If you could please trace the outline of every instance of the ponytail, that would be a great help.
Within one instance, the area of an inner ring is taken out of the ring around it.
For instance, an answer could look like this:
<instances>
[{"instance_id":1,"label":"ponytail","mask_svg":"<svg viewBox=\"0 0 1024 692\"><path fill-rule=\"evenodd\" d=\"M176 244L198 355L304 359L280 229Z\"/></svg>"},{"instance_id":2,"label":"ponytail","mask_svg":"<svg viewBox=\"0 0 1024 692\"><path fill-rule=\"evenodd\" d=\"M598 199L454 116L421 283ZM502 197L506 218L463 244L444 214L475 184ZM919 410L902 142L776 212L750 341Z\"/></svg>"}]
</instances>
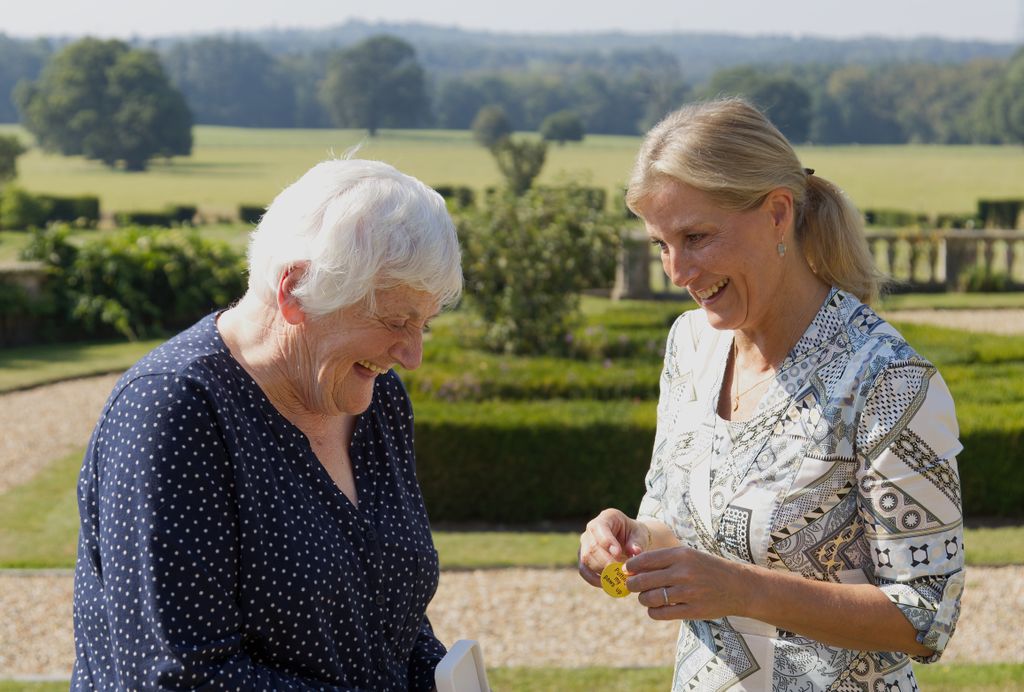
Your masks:
<instances>
[{"instance_id":1,"label":"ponytail","mask_svg":"<svg viewBox=\"0 0 1024 692\"><path fill-rule=\"evenodd\" d=\"M782 187L792 191L796 215L795 236L811 268L823 281L853 294L866 304L877 298L884 281L883 275L875 268L859 213L840 189L802 166L789 142L761 112L743 99L727 98L686 106L668 115L647 134L633 168L626 195L627 205L635 211L661 178L668 177L702 190L725 209L741 211L756 208L770 191Z\"/></svg>"},{"instance_id":2,"label":"ponytail","mask_svg":"<svg viewBox=\"0 0 1024 692\"><path fill-rule=\"evenodd\" d=\"M796 237L804 256L814 272L825 282L855 295L863 302L869 304L878 298L881 289L885 282L885 276L876 268L864 231L862 217L847 196L831 182L819 176L809 173L806 177L806 190L797 216Z\"/></svg>"}]
</instances>

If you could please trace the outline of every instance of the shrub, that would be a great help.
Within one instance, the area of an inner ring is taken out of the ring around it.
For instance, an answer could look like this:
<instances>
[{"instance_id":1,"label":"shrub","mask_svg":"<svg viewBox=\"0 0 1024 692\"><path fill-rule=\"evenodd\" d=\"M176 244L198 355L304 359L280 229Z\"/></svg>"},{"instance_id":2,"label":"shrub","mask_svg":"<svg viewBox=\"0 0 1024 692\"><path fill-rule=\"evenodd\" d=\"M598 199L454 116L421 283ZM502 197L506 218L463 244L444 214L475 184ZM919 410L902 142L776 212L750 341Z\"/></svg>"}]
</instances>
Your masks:
<instances>
[{"instance_id":1,"label":"shrub","mask_svg":"<svg viewBox=\"0 0 1024 692\"><path fill-rule=\"evenodd\" d=\"M940 214L936 216L935 224L938 228L949 229L971 229L980 228L984 225L979 218L973 214Z\"/></svg>"},{"instance_id":2,"label":"shrub","mask_svg":"<svg viewBox=\"0 0 1024 692\"><path fill-rule=\"evenodd\" d=\"M473 206L475 202L475 194L472 188L465 186L440 185L434 187L435 191L443 197L449 205L459 209Z\"/></svg>"},{"instance_id":3,"label":"shrub","mask_svg":"<svg viewBox=\"0 0 1024 692\"><path fill-rule=\"evenodd\" d=\"M581 203L582 197L576 188L533 190L521 196L497 194L490 199L489 208L483 211L468 210L458 216L457 224L463 249L468 303L482 319L484 326L483 343L491 350L510 353L565 353L567 336L578 321L579 292L586 288L610 285L613 280L618 239L617 231L606 215Z\"/></svg>"},{"instance_id":4,"label":"shrub","mask_svg":"<svg viewBox=\"0 0 1024 692\"><path fill-rule=\"evenodd\" d=\"M1008 199L1004 200L978 200L978 216L981 220L985 228L1011 229L1017 228L1024 210L1024 199Z\"/></svg>"},{"instance_id":5,"label":"shrub","mask_svg":"<svg viewBox=\"0 0 1024 692\"><path fill-rule=\"evenodd\" d=\"M580 141L584 139L585 132L583 121L574 110L562 110L547 116L541 124L540 133L543 139L547 141L555 141L562 145L568 141Z\"/></svg>"},{"instance_id":6,"label":"shrub","mask_svg":"<svg viewBox=\"0 0 1024 692\"><path fill-rule=\"evenodd\" d=\"M509 136L513 131L512 126L503 108L497 105L486 105L479 110L472 123L471 127L474 138L482 146L490 148L503 138Z\"/></svg>"},{"instance_id":7,"label":"shrub","mask_svg":"<svg viewBox=\"0 0 1024 692\"><path fill-rule=\"evenodd\" d=\"M169 228L175 224L175 217L172 212L144 211L126 211L124 212L118 212L115 216L116 224L121 227L139 226Z\"/></svg>"},{"instance_id":8,"label":"shrub","mask_svg":"<svg viewBox=\"0 0 1024 692\"><path fill-rule=\"evenodd\" d=\"M49 195L38 195L39 200L48 208L47 222L65 222L74 224L78 226L90 228L95 227L100 218L100 202L98 197L92 196L65 197Z\"/></svg>"},{"instance_id":9,"label":"shrub","mask_svg":"<svg viewBox=\"0 0 1024 692\"><path fill-rule=\"evenodd\" d=\"M45 227L50 217L51 205L48 201L12 185L7 185L0 193L0 228L9 229L21 229L41 228Z\"/></svg>"},{"instance_id":10,"label":"shrub","mask_svg":"<svg viewBox=\"0 0 1024 692\"><path fill-rule=\"evenodd\" d=\"M180 225L187 224L192 224L197 214L197 206L193 205L172 205L168 207L167 214L172 218L173 222Z\"/></svg>"},{"instance_id":11,"label":"shrub","mask_svg":"<svg viewBox=\"0 0 1024 692\"><path fill-rule=\"evenodd\" d=\"M994 270L980 265L975 265L962 272L958 278L958 286L961 291L972 293L981 292L987 293L996 292L1005 292L1013 289L1011 278L1007 273Z\"/></svg>"},{"instance_id":12,"label":"shrub","mask_svg":"<svg viewBox=\"0 0 1024 692\"><path fill-rule=\"evenodd\" d=\"M493 145L490 150L501 173L505 180L507 189L517 196L525 193L531 186L543 167L546 159L547 147L547 142L535 142L527 140L517 140L506 136Z\"/></svg>"},{"instance_id":13,"label":"shrub","mask_svg":"<svg viewBox=\"0 0 1024 692\"><path fill-rule=\"evenodd\" d=\"M885 209L869 209L864 211L865 223L870 226L877 226L889 228L900 228L914 226L926 226L929 222L927 215L903 210Z\"/></svg>"},{"instance_id":14,"label":"shrub","mask_svg":"<svg viewBox=\"0 0 1024 692\"><path fill-rule=\"evenodd\" d=\"M90 336L122 335L130 339L158 335L186 326L214 308L228 304L242 295L245 287L245 260L226 244L203 239L196 231L161 231L133 228L92 239L78 248L68 242L65 227L36 232L26 252L26 259L35 259L47 264L53 276L49 284L55 293L55 303L64 318Z\"/></svg>"},{"instance_id":15,"label":"shrub","mask_svg":"<svg viewBox=\"0 0 1024 692\"><path fill-rule=\"evenodd\" d=\"M650 460L656 403L536 401L528 402L490 402L467 404L416 402L416 432L417 472L432 521L479 521L499 523L518 523L591 517L606 506L615 506L634 514L644 491L643 479Z\"/></svg>"},{"instance_id":16,"label":"shrub","mask_svg":"<svg viewBox=\"0 0 1024 692\"><path fill-rule=\"evenodd\" d=\"M258 224L264 213L265 213L266 207L262 205L240 204L238 215L241 222L254 225Z\"/></svg>"}]
</instances>

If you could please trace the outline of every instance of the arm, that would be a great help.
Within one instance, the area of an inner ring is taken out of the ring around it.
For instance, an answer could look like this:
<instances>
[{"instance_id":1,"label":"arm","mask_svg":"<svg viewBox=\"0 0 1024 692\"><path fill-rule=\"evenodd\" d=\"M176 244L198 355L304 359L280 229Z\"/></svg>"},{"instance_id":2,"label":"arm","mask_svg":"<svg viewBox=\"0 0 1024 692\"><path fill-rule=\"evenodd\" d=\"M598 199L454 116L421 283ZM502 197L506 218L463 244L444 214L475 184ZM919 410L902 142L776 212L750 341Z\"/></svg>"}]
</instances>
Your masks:
<instances>
[{"instance_id":1,"label":"arm","mask_svg":"<svg viewBox=\"0 0 1024 692\"><path fill-rule=\"evenodd\" d=\"M110 654L123 688L177 689L204 686L232 689L335 689L254 663L242 646L244 614L238 603L239 570L237 536L240 529L235 502L233 464L221 441L215 411L196 384L169 376L141 378L127 385L110 409L93 450L97 472L99 547L105 614L110 633Z\"/></svg>"},{"instance_id":2,"label":"arm","mask_svg":"<svg viewBox=\"0 0 1024 692\"><path fill-rule=\"evenodd\" d=\"M903 651L928 662L937 659L955 625L963 579L962 532L955 454L960 449L948 391L936 374L930 390L925 378L921 397L902 399L911 402L898 427L888 426L875 410L893 414L892 401L885 406L865 405L857 440L863 463L857 479L862 494L860 515L875 568L876 584L843 584L807 580L798 575L730 561L686 548L652 551L631 559L626 567L635 575L626 582L631 591L642 591L640 599L655 619L712 619L733 615L753 618L831 645L858 650ZM875 391L891 400L890 391L908 392L902 379L909 373L896 371L881 376ZM904 506L915 497L928 503L929 520L914 525L914 509ZM946 492L939 492L937 481L945 483ZM667 592L671 605L664 605Z\"/></svg>"},{"instance_id":3,"label":"arm","mask_svg":"<svg viewBox=\"0 0 1024 692\"><path fill-rule=\"evenodd\" d=\"M428 692L435 689L434 673L437 666L446 653L446 648L435 636L428 618L424 616L417 639L413 647L409 662L408 689Z\"/></svg>"}]
</instances>

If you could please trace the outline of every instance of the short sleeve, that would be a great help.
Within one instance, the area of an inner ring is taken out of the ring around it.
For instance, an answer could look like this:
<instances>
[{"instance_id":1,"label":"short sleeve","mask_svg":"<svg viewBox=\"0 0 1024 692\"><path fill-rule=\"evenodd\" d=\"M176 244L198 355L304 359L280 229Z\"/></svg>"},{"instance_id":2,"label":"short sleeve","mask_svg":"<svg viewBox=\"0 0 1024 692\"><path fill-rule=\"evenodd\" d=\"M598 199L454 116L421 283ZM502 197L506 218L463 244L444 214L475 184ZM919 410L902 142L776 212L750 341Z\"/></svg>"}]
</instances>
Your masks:
<instances>
[{"instance_id":1,"label":"short sleeve","mask_svg":"<svg viewBox=\"0 0 1024 692\"><path fill-rule=\"evenodd\" d=\"M906 361L890 366L878 376L868 394L857 426L858 476L860 511L875 571L875 583L918 630L918 641L935 652L931 657L914 659L923 662L937 661L955 629L965 580L961 492L956 456L962 449L952 396L934 366L924 361Z\"/></svg>"}]
</instances>

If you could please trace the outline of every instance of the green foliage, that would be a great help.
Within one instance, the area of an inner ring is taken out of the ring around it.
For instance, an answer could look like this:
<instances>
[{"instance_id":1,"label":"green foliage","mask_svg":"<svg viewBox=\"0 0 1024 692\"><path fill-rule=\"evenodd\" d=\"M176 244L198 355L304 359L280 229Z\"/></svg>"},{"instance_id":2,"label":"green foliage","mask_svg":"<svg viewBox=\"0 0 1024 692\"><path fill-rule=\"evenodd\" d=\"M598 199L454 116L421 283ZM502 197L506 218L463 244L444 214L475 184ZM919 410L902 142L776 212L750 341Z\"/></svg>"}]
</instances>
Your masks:
<instances>
[{"instance_id":1,"label":"green foliage","mask_svg":"<svg viewBox=\"0 0 1024 692\"><path fill-rule=\"evenodd\" d=\"M285 65L257 43L237 38L205 37L177 43L162 56L169 77L186 99L197 123L254 127L295 126L296 93Z\"/></svg>"},{"instance_id":2,"label":"green foliage","mask_svg":"<svg viewBox=\"0 0 1024 692\"><path fill-rule=\"evenodd\" d=\"M52 222L68 222L84 228L94 227L100 218L99 201L98 197L90 195L70 197L43 194L35 195L13 185L0 189L0 228L25 230L31 228L40 228Z\"/></svg>"},{"instance_id":3,"label":"green foliage","mask_svg":"<svg viewBox=\"0 0 1024 692\"><path fill-rule=\"evenodd\" d=\"M510 137L503 137L490 150L509 190L516 195L520 195L526 192L533 184L544 165L547 154L547 143L542 141L531 141L524 139L517 140Z\"/></svg>"},{"instance_id":4,"label":"green foliage","mask_svg":"<svg viewBox=\"0 0 1024 692\"><path fill-rule=\"evenodd\" d=\"M7 229L20 229L41 228L45 226L50 217L52 205L46 198L34 195L14 185L9 185L0 190L0 228Z\"/></svg>"},{"instance_id":5,"label":"green foliage","mask_svg":"<svg viewBox=\"0 0 1024 692\"><path fill-rule=\"evenodd\" d=\"M93 195L85 195L73 197L69 197L50 195L38 195L39 200L48 207L47 222L65 222L74 224L81 227L94 227L100 219L100 205L99 198Z\"/></svg>"},{"instance_id":6,"label":"green foliage","mask_svg":"<svg viewBox=\"0 0 1024 692\"><path fill-rule=\"evenodd\" d=\"M864 209L865 223L870 226L877 226L885 228L899 228L929 225L928 215L903 210L891 209Z\"/></svg>"},{"instance_id":7,"label":"green foliage","mask_svg":"<svg viewBox=\"0 0 1024 692\"><path fill-rule=\"evenodd\" d=\"M321 93L336 126L366 128L373 137L381 127L409 127L418 125L429 118L429 101L426 93L424 71L416 59L415 51L411 45L393 36L382 35L369 38L334 55L330 62Z\"/></svg>"},{"instance_id":8,"label":"green foliage","mask_svg":"<svg viewBox=\"0 0 1024 692\"><path fill-rule=\"evenodd\" d=\"M512 126L503 108L493 104L482 107L473 120L471 128L475 140L484 147L492 147L500 140L513 132Z\"/></svg>"},{"instance_id":9,"label":"green foliage","mask_svg":"<svg viewBox=\"0 0 1024 692\"><path fill-rule=\"evenodd\" d=\"M78 248L67 242L67 229L58 228L36 232L25 257L46 263L53 275L49 285L56 295L56 302L70 323L87 335L120 334L130 339L159 334L186 326L209 310L229 304L244 293L244 261L240 254L224 244L203 239L197 232L147 230L132 228L89 240Z\"/></svg>"},{"instance_id":10,"label":"green foliage","mask_svg":"<svg viewBox=\"0 0 1024 692\"><path fill-rule=\"evenodd\" d=\"M1013 289L1013 285L1008 274L985 266L975 265L963 271L958 278L957 282L959 290L971 293L982 293L1005 292Z\"/></svg>"},{"instance_id":11,"label":"green foliage","mask_svg":"<svg viewBox=\"0 0 1024 692\"><path fill-rule=\"evenodd\" d=\"M979 119L984 130L989 136L990 141L1013 143L1024 143L1024 48L1017 51L1006 66L1005 71L996 78L986 83L987 89L979 106Z\"/></svg>"},{"instance_id":12,"label":"green foliage","mask_svg":"<svg viewBox=\"0 0 1024 692\"><path fill-rule=\"evenodd\" d=\"M518 196L507 194L493 195L486 211L468 210L458 216L457 223L463 248L468 302L485 323L483 341L494 351L517 353L562 353L566 351L568 335L578 319L579 293L585 288L610 285L613 276L618 239L617 230L605 215L583 203L576 187L530 191Z\"/></svg>"},{"instance_id":13,"label":"green foliage","mask_svg":"<svg viewBox=\"0 0 1024 692\"><path fill-rule=\"evenodd\" d=\"M443 197L449 205L456 209L460 209L473 206L475 202L475 193L473 189L467 186L447 185L434 186L435 191Z\"/></svg>"},{"instance_id":14,"label":"green foliage","mask_svg":"<svg viewBox=\"0 0 1024 692\"><path fill-rule=\"evenodd\" d=\"M730 96L740 96L749 100L765 113L786 138L797 143L807 141L810 129L811 113L811 98L807 89L791 77L761 71L752 67L736 67L717 71L703 91L706 98L714 98Z\"/></svg>"},{"instance_id":15,"label":"green foliage","mask_svg":"<svg viewBox=\"0 0 1024 692\"><path fill-rule=\"evenodd\" d=\"M79 155L98 160L112 167L122 161L126 170L143 171L154 156L189 155L192 146L191 117L184 99L170 84L156 55L150 52L131 49L123 42L84 39L66 47L51 60L38 81L19 85L16 96L25 126L44 148L68 155Z\"/></svg>"},{"instance_id":16,"label":"green foliage","mask_svg":"<svg viewBox=\"0 0 1024 692\"><path fill-rule=\"evenodd\" d=\"M540 133L544 141L555 141L562 145L568 141L578 142L584 140L585 130L582 120L576 112L571 110L563 110L552 114L545 118L540 127Z\"/></svg>"},{"instance_id":17,"label":"green foliage","mask_svg":"<svg viewBox=\"0 0 1024 692\"><path fill-rule=\"evenodd\" d=\"M649 462L654 431L655 403L571 401L477 402L456 403L427 401L415 401L416 421L417 472L431 517L435 521L480 521L496 523L520 523L589 517L609 505L634 513L643 494L643 481Z\"/></svg>"},{"instance_id":18,"label":"green foliage","mask_svg":"<svg viewBox=\"0 0 1024 692\"><path fill-rule=\"evenodd\" d=\"M0 186L7 181L14 179L17 175L16 161L18 157L28 151L17 137L10 135L0 135Z\"/></svg>"},{"instance_id":19,"label":"green foliage","mask_svg":"<svg viewBox=\"0 0 1024 692\"><path fill-rule=\"evenodd\" d=\"M1022 213L1024 213L1024 199L1009 199L999 200L979 199L978 204L978 210L977 215L985 228L1010 229L1017 228L1022 219Z\"/></svg>"},{"instance_id":20,"label":"green foliage","mask_svg":"<svg viewBox=\"0 0 1024 692\"><path fill-rule=\"evenodd\" d=\"M258 224L266 210L266 205L241 204L238 208L238 216L240 221L247 224L254 225Z\"/></svg>"}]
</instances>

